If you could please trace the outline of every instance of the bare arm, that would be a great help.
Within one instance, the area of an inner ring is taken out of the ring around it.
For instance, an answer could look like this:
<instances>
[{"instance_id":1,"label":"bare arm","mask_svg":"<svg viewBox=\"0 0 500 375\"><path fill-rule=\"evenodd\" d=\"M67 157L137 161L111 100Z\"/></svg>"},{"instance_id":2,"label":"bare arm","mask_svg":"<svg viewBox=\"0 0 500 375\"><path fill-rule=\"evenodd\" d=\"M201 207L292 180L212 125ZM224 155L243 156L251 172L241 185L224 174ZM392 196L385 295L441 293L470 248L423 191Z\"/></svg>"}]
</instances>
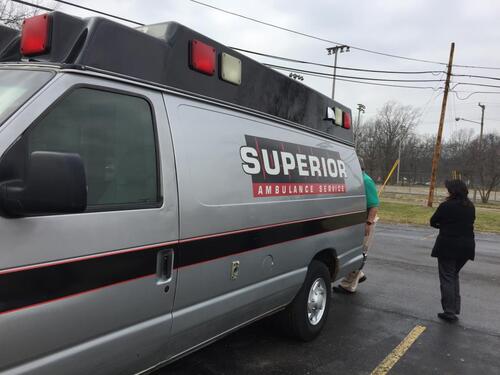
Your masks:
<instances>
[{"instance_id":1,"label":"bare arm","mask_svg":"<svg viewBox=\"0 0 500 375\"><path fill-rule=\"evenodd\" d=\"M377 215L378 209L378 207L372 207L368 209L368 211L367 222L365 226L365 236L369 235L370 231L372 230L374 221ZM372 223L371 225L367 223Z\"/></svg>"},{"instance_id":2,"label":"bare arm","mask_svg":"<svg viewBox=\"0 0 500 375\"><path fill-rule=\"evenodd\" d=\"M372 222L374 221L378 211L378 207L372 207L368 209L368 214L367 221Z\"/></svg>"}]
</instances>

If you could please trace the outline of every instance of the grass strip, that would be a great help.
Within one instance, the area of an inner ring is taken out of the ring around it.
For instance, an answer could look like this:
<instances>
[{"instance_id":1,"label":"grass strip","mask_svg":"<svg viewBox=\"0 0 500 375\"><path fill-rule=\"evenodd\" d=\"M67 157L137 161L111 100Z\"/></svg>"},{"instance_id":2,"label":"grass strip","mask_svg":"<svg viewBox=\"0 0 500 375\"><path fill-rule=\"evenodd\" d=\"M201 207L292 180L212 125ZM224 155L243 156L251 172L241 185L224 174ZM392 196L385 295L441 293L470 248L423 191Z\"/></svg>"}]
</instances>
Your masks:
<instances>
[{"instance_id":1,"label":"grass strip","mask_svg":"<svg viewBox=\"0 0 500 375\"><path fill-rule=\"evenodd\" d=\"M429 220L436 208L430 208L423 205L419 205L406 202L382 201L380 206L379 215L382 221L388 223L395 223L429 226ZM482 209L484 208L476 207L476 216L475 229L476 231L500 233L500 210Z\"/></svg>"}]
</instances>

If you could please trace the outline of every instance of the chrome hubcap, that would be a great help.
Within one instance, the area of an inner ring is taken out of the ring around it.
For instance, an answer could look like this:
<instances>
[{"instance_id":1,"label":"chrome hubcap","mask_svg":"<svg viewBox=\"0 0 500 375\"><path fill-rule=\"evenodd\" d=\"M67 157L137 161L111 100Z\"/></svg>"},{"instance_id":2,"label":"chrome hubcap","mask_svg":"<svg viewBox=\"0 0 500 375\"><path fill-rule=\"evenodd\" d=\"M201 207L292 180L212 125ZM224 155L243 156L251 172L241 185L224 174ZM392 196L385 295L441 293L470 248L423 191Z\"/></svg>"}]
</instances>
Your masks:
<instances>
[{"instance_id":1,"label":"chrome hubcap","mask_svg":"<svg viewBox=\"0 0 500 375\"><path fill-rule=\"evenodd\" d=\"M327 290L325 282L322 278L318 278L313 282L309 292L307 308L307 312L309 321L311 325L317 325L321 320L325 311L327 298Z\"/></svg>"}]
</instances>

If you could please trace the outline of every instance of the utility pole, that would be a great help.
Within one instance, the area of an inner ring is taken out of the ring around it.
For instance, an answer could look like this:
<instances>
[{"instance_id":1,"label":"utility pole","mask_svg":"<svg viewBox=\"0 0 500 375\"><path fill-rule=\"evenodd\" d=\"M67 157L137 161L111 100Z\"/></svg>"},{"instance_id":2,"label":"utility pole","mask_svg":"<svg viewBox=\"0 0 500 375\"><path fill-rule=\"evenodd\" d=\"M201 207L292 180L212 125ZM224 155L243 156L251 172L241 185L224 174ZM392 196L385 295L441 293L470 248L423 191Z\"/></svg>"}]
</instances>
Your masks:
<instances>
[{"instance_id":1,"label":"utility pole","mask_svg":"<svg viewBox=\"0 0 500 375\"><path fill-rule=\"evenodd\" d=\"M332 100L334 100L335 94L336 71L338 51L342 52L341 53L350 51L350 47L346 45L337 45L339 46L331 47L327 48L328 55L334 55L334 68L333 75L332 96Z\"/></svg>"},{"instance_id":2,"label":"utility pole","mask_svg":"<svg viewBox=\"0 0 500 375\"><path fill-rule=\"evenodd\" d=\"M478 106L482 109L481 122L480 132L479 143L479 156L481 159L482 151L482 143L483 133L484 117L485 105L478 102ZM479 166L480 182L482 187L484 186L483 169L483 160L479 160ZM476 184L474 184L474 204L476 201L477 191Z\"/></svg>"},{"instance_id":3,"label":"utility pole","mask_svg":"<svg viewBox=\"0 0 500 375\"><path fill-rule=\"evenodd\" d=\"M454 51L455 47L455 43L452 41L451 46L449 60L442 104L441 113L438 131L434 153L432 163L432 168L430 184L427 206L432 208L433 202L436 177L438 164L440 156L441 148L442 135L447 103L453 60Z\"/></svg>"}]
</instances>

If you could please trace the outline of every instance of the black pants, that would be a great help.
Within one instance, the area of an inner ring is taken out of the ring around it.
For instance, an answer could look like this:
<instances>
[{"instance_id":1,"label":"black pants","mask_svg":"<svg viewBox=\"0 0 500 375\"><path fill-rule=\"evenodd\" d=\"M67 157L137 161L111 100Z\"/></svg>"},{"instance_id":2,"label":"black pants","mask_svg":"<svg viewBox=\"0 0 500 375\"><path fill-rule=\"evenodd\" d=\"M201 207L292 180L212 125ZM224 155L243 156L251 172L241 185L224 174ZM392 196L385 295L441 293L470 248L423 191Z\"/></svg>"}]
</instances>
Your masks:
<instances>
[{"instance_id":1,"label":"black pants","mask_svg":"<svg viewBox=\"0 0 500 375\"><path fill-rule=\"evenodd\" d=\"M439 257L438 260L442 307L444 312L459 314L461 301L460 295L459 276L460 271L467 261L467 259L457 259L443 258Z\"/></svg>"}]
</instances>

